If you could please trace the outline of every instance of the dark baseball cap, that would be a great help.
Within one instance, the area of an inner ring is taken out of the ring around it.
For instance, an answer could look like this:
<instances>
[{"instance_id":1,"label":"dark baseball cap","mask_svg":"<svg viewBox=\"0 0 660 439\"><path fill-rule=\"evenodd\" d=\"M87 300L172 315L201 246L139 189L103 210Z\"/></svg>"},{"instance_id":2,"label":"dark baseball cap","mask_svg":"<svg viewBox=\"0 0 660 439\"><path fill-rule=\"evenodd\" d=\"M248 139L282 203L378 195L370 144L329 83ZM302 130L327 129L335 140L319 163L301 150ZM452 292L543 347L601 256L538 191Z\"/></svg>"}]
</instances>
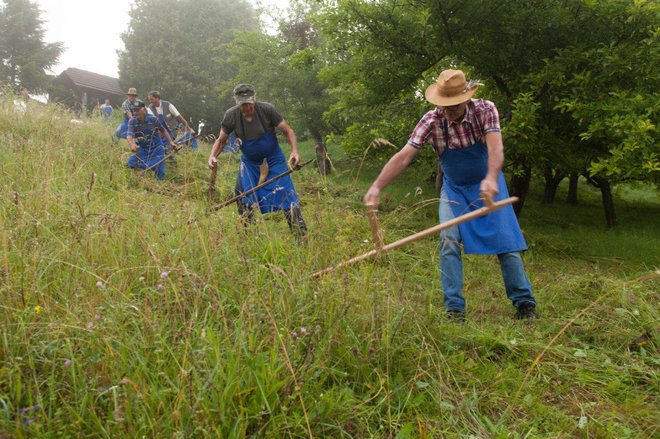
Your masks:
<instances>
[{"instance_id":1,"label":"dark baseball cap","mask_svg":"<svg viewBox=\"0 0 660 439\"><path fill-rule=\"evenodd\" d=\"M139 99L137 99L132 103L131 104L131 109L135 110L137 109L146 107L145 102Z\"/></svg>"},{"instance_id":2,"label":"dark baseball cap","mask_svg":"<svg viewBox=\"0 0 660 439\"><path fill-rule=\"evenodd\" d=\"M256 103L255 93L255 89L252 85L248 84L238 84L234 89L234 97L241 103Z\"/></svg>"}]
</instances>

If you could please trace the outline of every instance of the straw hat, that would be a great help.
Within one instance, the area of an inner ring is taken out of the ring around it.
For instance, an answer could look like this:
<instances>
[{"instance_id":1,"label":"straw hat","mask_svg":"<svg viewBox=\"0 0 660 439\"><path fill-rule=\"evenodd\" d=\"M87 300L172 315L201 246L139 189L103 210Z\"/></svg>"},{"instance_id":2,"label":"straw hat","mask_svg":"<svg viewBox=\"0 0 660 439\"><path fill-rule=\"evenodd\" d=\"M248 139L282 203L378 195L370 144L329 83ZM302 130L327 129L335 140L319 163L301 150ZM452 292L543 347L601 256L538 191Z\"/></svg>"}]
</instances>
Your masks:
<instances>
[{"instance_id":1,"label":"straw hat","mask_svg":"<svg viewBox=\"0 0 660 439\"><path fill-rule=\"evenodd\" d=\"M138 94L136 88L132 87L131 86L125 94L126 95L133 95L137 96Z\"/></svg>"},{"instance_id":2,"label":"straw hat","mask_svg":"<svg viewBox=\"0 0 660 439\"><path fill-rule=\"evenodd\" d=\"M480 82L472 80L468 83L462 70L443 70L438 77L436 82L432 84L426 89L425 94L426 100L438 106L450 106L457 105L469 100L475 94Z\"/></svg>"}]
</instances>

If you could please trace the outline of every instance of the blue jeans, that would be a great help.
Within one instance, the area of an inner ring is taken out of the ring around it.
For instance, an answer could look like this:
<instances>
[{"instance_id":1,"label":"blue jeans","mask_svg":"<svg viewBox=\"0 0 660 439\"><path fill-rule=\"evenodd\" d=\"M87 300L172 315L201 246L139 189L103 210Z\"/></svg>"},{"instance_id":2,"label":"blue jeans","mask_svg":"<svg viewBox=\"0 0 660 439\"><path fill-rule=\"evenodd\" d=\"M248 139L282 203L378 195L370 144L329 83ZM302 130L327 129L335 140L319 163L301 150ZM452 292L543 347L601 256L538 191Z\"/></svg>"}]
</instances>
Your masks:
<instances>
[{"instance_id":1,"label":"blue jeans","mask_svg":"<svg viewBox=\"0 0 660 439\"><path fill-rule=\"evenodd\" d=\"M459 226L453 226L440 232L440 275L444 297L445 310L465 311L465 300L462 293L463 285L463 268L460 244L461 240ZM526 302L536 303L532 293L532 288L524 269L520 252L497 254L499 261L507 295L515 308ZM455 217L444 191L441 191L439 213L440 223L443 223Z\"/></svg>"}]
</instances>

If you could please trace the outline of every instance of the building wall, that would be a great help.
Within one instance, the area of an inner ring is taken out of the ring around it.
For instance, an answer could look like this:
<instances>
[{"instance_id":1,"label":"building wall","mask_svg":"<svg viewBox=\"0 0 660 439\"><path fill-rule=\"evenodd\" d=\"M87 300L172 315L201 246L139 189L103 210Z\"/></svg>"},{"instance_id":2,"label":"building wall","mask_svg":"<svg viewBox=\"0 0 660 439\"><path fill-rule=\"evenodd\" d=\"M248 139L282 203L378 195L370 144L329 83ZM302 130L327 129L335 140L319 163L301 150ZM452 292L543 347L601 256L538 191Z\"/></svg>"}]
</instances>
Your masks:
<instances>
[{"instance_id":1,"label":"building wall","mask_svg":"<svg viewBox=\"0 0 660 439\"><path fill-rule=\"evenodd\" d=\"M61 75L53 80L53 84L49 93L49 102L58 103L70 109L79 116L91 114L96 106L104 103L105 98L110 99L111 105L115 108L119 108L126 97L121 95L112 94L96 90L77 86L65 75ZM83 114L83 97L86 98L85 112Z\"/></svg>"}]
</instances>

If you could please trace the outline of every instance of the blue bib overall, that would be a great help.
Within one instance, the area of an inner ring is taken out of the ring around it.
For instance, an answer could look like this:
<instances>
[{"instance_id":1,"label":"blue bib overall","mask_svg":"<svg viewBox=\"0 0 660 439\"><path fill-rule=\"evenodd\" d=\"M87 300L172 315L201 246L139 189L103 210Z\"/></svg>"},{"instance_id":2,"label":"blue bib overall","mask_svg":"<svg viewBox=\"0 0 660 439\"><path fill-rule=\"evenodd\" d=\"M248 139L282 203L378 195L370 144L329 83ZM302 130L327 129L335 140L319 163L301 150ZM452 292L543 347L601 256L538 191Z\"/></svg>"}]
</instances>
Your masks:
<instances>
[{"instance_id":1,"label":"blue bib overall","mask_svg":"<svg viewBox=\"0 0 660 439\"><path fill-rule=\"evenodd\" d=\"M158 179L161 180L165 178L165 152L163 148L159 130L160 124L157 118L151 115L147 114L143 122L137 122L135 134L134 138L138 146L138 152L129 158L126 164L128 167L142 169L150 168L155 165L152 169L154 170Z\"/></svg>"},{"instance_id":2,"label":"blue bib overall","mask_svg":"<svg viewBox=\"0 0 660 439\"><path fill-rule=\"evenodd\" d=\"M260 137L255 139L243 139L242 146L242 153L236 187L237 193L247 191L257 186L260 175L260 166L265 158L268 164L269 171L266 181L288 170L285 156L280 147L275 134L268 131L256 107L255 112L260 123L264 130L264 134ZM255 203L263 214L281 210L288 210L294 207L299 207L299 200L290 176L288 175L245 197L241 203L252 208ZM246 132L243 117L241 112L240 120L242 130L244 137Z\"/></svg>"},{"instance_id":3,"label":"blue bib overall","mask_svg":"<svg viewBox=\"0 0 660 439\"><path fill-rule=\"evenodd\" d=\"M443 172L443 192L451 204L454 216L458 216L483 207L483 202L480 198L480 184L487 174L488 168L488 149L485 143L479 142L471 125L472 135L475 142L467 148L449 149L448 122L444 119L445 147L439 159L440 165ZM508 206L489 214L459 225L460 234L466 254L498 254L526 250L527 247L512 206ZM510 197L502 171L498 177L499 192L494 198L494 202Z\"/></svg>"}]
</instances>

